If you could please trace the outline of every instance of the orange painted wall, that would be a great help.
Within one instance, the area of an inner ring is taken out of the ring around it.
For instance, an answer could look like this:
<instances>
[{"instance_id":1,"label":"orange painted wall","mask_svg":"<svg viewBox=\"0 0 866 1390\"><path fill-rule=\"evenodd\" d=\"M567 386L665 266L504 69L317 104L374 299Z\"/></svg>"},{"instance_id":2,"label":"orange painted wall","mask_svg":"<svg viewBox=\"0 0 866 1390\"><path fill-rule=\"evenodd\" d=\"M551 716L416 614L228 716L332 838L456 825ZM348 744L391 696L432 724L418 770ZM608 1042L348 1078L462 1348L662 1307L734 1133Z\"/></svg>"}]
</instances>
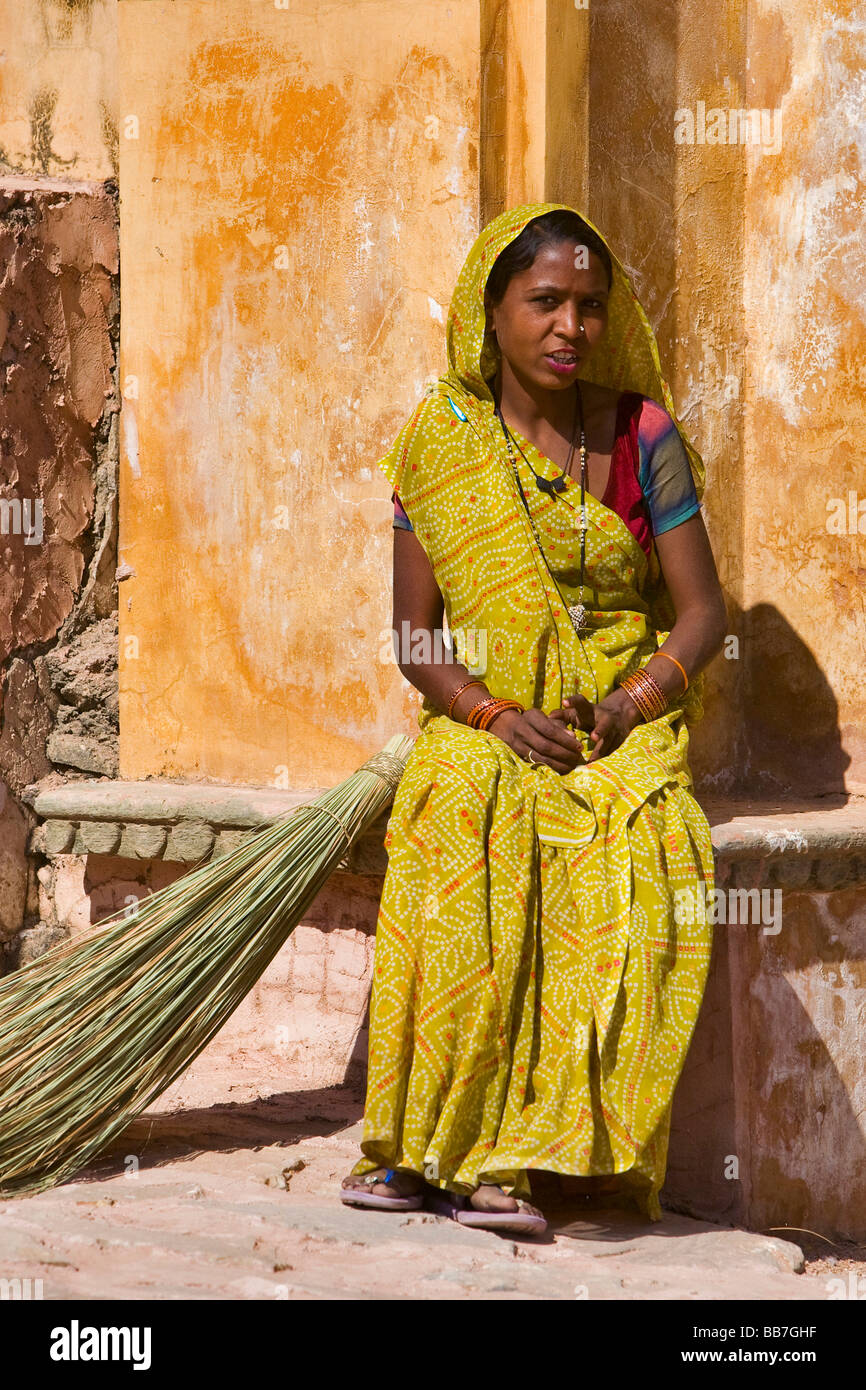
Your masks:
<instances>
[{"instance_id":1,"label":"orange painted wall","mask_svg":"<svg viewBox=\"0 0 866 1390\"><path fill-rule=\"evenodd\" d=\"M781 141L778 155L749 150L744 252L744 316L748 337L744 451L746 588L745 671L750 777L768 787L780 780L804 790L866 790L866 264L866 17L858 4L840 0L818 7L790 3L779 7L760 0L750 6L749 106L780 111ZM844 508L845 530L830 530Z\"/></svg>"},{"instance_id":2,"label":"orange painted wall","mask_svg":"<svg viewBox=\"0 0 866 1390\"><path fill-rule=\"evenodd\" d=\"M412 728L415 697L400 687L389 644L391 538L387 484L374 467L428 382L444 368L444 322L454 280L478 226L479 8L471 3L293 3L284 11L260 0L224 0L217 26L208 0L121 0L121 220L123 437L120 560L134 572L121 586L121 773L312 786L329 784L401 728Z\"/></svg>"},{"instance_id":3,"label":"orange painted wall","mask_svg":"<svg viewBox=\"0 0 866 1390\"><path fill-rule=\"evenodd\" d=\"M584 205L630 267L655 324L678 406L708 464L705 515L728 599L732 648L708 673L707 717L693 739L693 766L703 788L768 795L866 789L863 680L863 537L826 531L827 499L863 491L861 155L857 135L865 38L852 6L742 0L685 6L612 0L583 12L567 0L292 1L224 0L218 27L205 0L119 0L123 420L121 558L133 575L121 585L121 773L319 786L335 780L397 729L413 730L417 701L391 664L389 493L374 464L444 359L444 321L455 276L481 222L508 204L539 196ZM674 140L677 110L698 105L781 110L780 150Z\"/></svg>"}]
</instances>

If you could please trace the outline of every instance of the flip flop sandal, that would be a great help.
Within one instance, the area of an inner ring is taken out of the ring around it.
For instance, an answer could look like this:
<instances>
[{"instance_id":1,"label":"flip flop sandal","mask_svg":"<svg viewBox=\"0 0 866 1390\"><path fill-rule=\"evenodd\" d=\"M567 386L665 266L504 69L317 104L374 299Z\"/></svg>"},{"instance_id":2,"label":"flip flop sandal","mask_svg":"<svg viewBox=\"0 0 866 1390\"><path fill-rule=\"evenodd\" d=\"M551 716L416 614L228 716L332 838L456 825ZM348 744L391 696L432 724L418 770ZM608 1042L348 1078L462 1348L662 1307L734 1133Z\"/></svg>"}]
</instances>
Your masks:
<instances>
[{"instance_id":1,"label":"flip flop sandal","mask_svg":"<svg viewBox=\"0 0 866 1390\"><path fill-rule=\"evenodd\" d=\"M422 1192L413 1195L385 1197L351 1186L340 1190L340 1200L346 1204L358 1207L366 1207L404 1211L421 1209L425 1200ZM384 1177L373 1172L360 1177L359 1181L369 1187L382 1183L390 1185L396 1170L388 1168Z\"/></svg>"},{"instance_id":2,"label":"flip flop sandal","mask_svg":"<svg viewBox=\"0 0 866 1390\"><path fill-rule=\"evenodd\" d=\"M434 1189L427 1192L425 1201L428 1209L452 1219L465 1226L524 1234L540 1234L547 1229L547 1222L543 1216L537 1216L525 1210L526 1202L517 1198L519 1210L515 1212L485 1212L477 1210L469 1205L469 1196L444 1189Z\"/></svg>"}]
</instances>

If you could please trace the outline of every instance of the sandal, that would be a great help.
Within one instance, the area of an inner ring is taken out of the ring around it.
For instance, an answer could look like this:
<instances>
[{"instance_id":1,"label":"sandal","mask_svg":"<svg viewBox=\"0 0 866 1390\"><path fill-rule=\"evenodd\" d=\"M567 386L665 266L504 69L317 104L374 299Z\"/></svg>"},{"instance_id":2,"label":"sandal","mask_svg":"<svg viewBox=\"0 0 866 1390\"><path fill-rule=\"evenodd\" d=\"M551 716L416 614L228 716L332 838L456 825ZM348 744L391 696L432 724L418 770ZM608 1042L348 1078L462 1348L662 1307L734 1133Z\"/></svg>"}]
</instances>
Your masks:
<instances>
[{"instance_id":1,"label":"sandal","mask_svg":"<svg viewBox=\"0 0 866 1390\"><path fill-rule=\"evenodd\" d=\"M397 1170L388 1168L383 1178L378 1170L361 1176L356 1176L352 1185L341 1188L340 1199L343 1203L353 1206L406 1211L420 1209L424 1203L423 1191L416 1194L402 1196L384 1197L369 1191L359 1190L355 1183L362 1184L369 1188L380 1183L391 1184Z\"/></svg>"},{"instance_id":2,"label":"sandal","mask_svg":"<svg viewBox=\"0 0 866 1390\"><path fill-rule=\"evenodd\" d=\"M547 1228L547 1222L543 1216L534 1214L524 1209L528 1204L522 1199L518 1199L518 1211L484 1212L471 1207L468 1195L444 1189L430 1189L426 1195L426 1205L428 1209L452 1219L465 1226L524 1234L542 1234Z\"/></svg>"}]
</instances>

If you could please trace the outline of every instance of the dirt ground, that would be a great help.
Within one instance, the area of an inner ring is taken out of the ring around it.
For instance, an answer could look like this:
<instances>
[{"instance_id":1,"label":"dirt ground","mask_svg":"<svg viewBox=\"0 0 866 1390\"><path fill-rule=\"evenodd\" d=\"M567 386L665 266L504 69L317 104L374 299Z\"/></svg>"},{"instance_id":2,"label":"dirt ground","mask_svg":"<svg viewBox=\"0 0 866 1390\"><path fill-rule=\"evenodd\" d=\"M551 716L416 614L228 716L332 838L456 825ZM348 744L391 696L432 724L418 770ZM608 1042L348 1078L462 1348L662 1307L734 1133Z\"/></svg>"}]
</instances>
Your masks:
<instances>
[{"instance_id":1,"label":"dirt ground","mask_svg":"<svg viewBox=\"0 0 866 1390\"><path fill-rule=\"evenodd\" d=\"M271 1055L227 1054L217 1039L160 1101L130 1127L110 1152L76 1181L31 1198L0 1201L0 1278L40 1280L44 1299L432 1299L823 1300L840 1294L832 1281L866 1274L863 1248L832 1246L818 1236L757 1233L714 1226L669 1212L661 1223L647 1223L633 1210L580 1196L563 1197L554 1178L542 1174L535 1199L551 1223L544 1237L522 1238L469 1229L439 1215L353 1209L339 1202L339 1182L359 1156L363 1094L346 1086L317 1091L288 1091Z\"/></svg>"}]
</instances>

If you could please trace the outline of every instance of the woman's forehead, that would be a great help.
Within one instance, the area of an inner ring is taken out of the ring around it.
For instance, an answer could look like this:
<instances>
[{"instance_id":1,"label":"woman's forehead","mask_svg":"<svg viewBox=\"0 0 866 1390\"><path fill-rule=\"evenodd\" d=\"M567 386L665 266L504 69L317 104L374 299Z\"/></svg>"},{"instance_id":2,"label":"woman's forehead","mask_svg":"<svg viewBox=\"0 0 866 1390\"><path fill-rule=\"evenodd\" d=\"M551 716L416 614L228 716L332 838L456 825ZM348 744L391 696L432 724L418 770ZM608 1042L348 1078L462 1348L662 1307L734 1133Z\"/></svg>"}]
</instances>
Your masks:
<instances>
[{"instance_id":1,"label":"woman's forehead","mask_svg":"<svg viewBox=\"0 0 866 1390\"><path fill-rule=\"evenodd\" d=\"M602 260L594 251L578 241L570 240L556 243L546 243L540 247L531 265L512 274L509 278L509 285L515 284L522 289L549 287L561 290L573 288L575 292L584 293L595 290L606 295L608 291L608 277ZM485 282L485 297L488 292Z\"/></svg>"}]
</instances>

